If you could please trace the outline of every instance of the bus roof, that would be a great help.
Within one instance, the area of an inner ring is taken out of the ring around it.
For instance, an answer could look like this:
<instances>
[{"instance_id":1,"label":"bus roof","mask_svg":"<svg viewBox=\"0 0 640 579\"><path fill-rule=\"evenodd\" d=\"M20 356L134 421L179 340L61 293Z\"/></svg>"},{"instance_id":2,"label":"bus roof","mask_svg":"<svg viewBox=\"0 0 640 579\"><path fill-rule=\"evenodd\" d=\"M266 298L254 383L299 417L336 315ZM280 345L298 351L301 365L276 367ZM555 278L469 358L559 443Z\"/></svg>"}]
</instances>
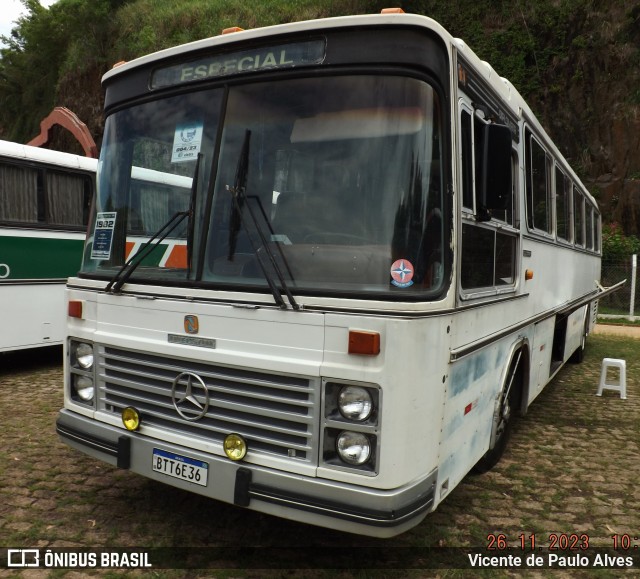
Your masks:
<instances>
[{"instance_id":1,"label":"bus roof","mask_svg":"<svg viewBox=\"0 0 640 579\"><path fill-rule=\"evenodd\" d=\"M97 159L80 156L73 154L26 145L8 141L0 140L0 156L3 157L34 161L43 163L88 171L95 172L97 168Z\"/></svg>"},{"instance_id":2,"label":"bus roof","mask_svg":"<svg viewBox=\"0 0 640 579\"><path fill-rule=\"evenodd\" d=\"M434 30L445 39L451 41L452 37L439 23L428 17L420 15L395 13L391 14L377 14L346 16L309 20L251 29L220 35L199 40L155 52L122 64L117 65L102 76L102 81L108 80L113 76L131 69L158 61L209 48L218 47L242 41L254 40L288 34L358 26L402 25L407 26L415 26Z\"/></svg>"}]
</instances>

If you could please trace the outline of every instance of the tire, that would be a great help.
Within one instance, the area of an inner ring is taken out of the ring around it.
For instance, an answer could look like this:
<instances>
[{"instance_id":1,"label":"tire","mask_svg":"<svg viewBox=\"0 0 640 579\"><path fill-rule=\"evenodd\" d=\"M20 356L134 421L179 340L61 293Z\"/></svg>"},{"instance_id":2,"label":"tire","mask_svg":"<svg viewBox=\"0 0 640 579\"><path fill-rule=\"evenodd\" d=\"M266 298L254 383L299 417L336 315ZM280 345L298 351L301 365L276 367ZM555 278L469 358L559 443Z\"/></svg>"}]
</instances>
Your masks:
<instances>
[{"instance_id":1,"label":"tire","mask_svg":"<svg viewBox=\"0 0 640 579\"><path fill-rule=\"evenodd\" d=\"M522 384L522 366L519 353L517 358L512 362L503 391L501 395L499 421L496 427L494 446L488 450L485 454L476 464L473 468L473 472L481 474L491 470L499 461L503 455L508 445L512 429L514 415L520 396Z\"/></svg>"}]
</instances>

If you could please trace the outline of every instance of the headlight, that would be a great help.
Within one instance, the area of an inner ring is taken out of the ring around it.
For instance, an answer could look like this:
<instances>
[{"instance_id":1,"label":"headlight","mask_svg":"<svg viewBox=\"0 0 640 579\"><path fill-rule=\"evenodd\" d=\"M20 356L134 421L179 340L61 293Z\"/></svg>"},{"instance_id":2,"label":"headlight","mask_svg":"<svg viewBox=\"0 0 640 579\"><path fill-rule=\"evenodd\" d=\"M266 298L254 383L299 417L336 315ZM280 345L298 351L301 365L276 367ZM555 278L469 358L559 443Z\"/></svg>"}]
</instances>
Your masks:
<instances>
[{"instance_id":1,"label":"headlight","mask_svg":"<svg viewBox=\"0 0 640 579\"><path fill-rule=\"evenodd\" d=\"M341 459L351 465L361 465L367 462L371 455L371 446L369 438L364 434L356 432L344 431L339 434L336 443L336 449Z\"/></svg>"},{"instance_id":2,"label":"headlight","mask_svg":"<svg viewBox=\"0 0 640 579\"><path fill-rule=\"evenodd\" d=\"M86 376L74 375L73 378L73 386L79 398L85 402L89 402L93 400L95 391L93 380L92 378Z\"/></svg>"},{"instance_id":3,"label":"headlight","mask_svg":"<svg viewBox=\"0 0 640 579\"><path fill-rule=\"evenodd\" d=\"M79 367L86 370L90 369L93 365L94 361L93 348L90 344L84 343L77 343L75 349L75 358Z\"/></svg>"},{"instance_id":4,"label":"headlight","mask_svg":"<svg viewBox=\"0 0 640 579\"><path fill-rule=\"evenodd\" d=\"M373 407L373 403L371 395L367 389L357 386L346 386L341 389L338 398L338 405L340 413L347 419L358 421L363 421L370 417Z\"/></svg>"},{"instance_id":5,"label":"headlight","mask_svg":"<svg viewBox=\"0 0 640 579\"><path fill-rule=\"evenodd\" d=\"M322 432L321 462L328 467L345 471L346 470L366 476L375 476L378 472L379 463L378 456L380 445L380 429L382 394L382 389L375 384L343 382L339 379L323 378L324 422Z\"/></svg>"},{"instance_id":6,"label":"headlight","mask_svg":"<svg viewBox=\"0 0 640 579\"><path fill-rule=\"evenodd\" d=\"M67 373L66 383L69 390L68 395L73 402L93 407L95 407L97 389L96 385L94 347L92 342L70 338L68 342L66 366Z\"/></svg>"}]
</instances>

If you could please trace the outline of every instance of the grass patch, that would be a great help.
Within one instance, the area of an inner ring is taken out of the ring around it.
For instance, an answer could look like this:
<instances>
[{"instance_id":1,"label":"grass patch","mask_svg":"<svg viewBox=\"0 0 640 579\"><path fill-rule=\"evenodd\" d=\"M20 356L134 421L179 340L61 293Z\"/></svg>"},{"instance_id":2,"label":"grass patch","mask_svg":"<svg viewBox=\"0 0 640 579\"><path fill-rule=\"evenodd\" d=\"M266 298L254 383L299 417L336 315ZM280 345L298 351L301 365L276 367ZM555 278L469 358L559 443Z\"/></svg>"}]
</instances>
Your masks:
<instances>
[{"instance_id":1,"label":"grass patch","mask_svg":"<svg viewBox=\"0 0 640 579\"><path fill-rule=\"evenodd\" d=\"M636 326L640 327L640 319L631 320L627 317L619 316L621 317L608 317L604 318L599 316L598 319L598 323L604 325L621 325Z\"/></svg>"},{"instance_id":2,"label":"grass patch","mask_svg":"<svg viewBox=\"0 0 640 579\"><path fill-rule=\"evenodd\" d=\"M592 335L587 339L586 354L591 358L595 358L597 363L594 369L599 377L600 365L600 361L605 357L626 359L627 363L627 375L629 375L629 365L637 367L640 366L640 359L638 356L638 344L637 340L622 338L618 336ZM575 377L582 382L584 378L577 375L571 377Z\"/></svg>"}]
</instances>

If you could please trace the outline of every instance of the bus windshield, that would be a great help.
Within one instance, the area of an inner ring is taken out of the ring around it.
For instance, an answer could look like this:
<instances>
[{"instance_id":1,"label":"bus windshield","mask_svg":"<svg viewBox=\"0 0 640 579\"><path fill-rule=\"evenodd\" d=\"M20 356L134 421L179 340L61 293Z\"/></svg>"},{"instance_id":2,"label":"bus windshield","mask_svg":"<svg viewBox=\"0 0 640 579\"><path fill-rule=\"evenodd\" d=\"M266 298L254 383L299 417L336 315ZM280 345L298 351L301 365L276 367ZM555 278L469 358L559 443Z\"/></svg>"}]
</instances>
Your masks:
<instances>
[{"instance_id":1,"label":"bus windshield","mask_svg":"<svg viewBox=\"0 0 640 579\"><path fill-rule=\"evenodd\" d=\"M273 283L303 295L345 295L361 297L424 299L441 294L444 284L443 246L444 242L441 125L441 106L437 92L424 80L399 76L363 75L287 79L201 90L138 104L108 116L98 172L98 196L83 261L83 275L112 277L176 212L192 211L191 215L139 263L128 279L129 283L182 283L215 289L267 292Z\"/></svg>"}]
</instances>

